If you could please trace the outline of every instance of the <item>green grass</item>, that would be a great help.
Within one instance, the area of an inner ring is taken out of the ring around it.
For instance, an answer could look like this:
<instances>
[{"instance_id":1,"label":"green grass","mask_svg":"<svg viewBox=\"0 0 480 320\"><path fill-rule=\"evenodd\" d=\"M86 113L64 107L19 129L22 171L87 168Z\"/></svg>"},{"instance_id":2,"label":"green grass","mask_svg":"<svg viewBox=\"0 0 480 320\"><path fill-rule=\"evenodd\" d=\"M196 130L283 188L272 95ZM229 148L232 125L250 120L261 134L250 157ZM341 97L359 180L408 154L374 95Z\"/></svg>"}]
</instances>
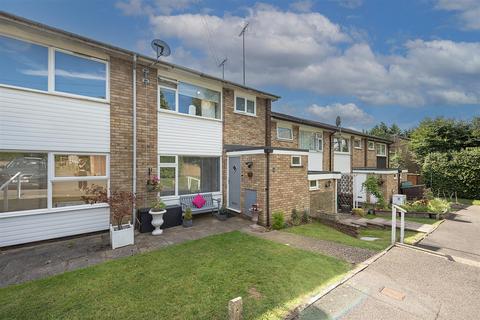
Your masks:
<instances>
[{"instance_id":1,"label":"green grass","mask_svg":"<svg viewBox=\"0 0 480 320\"><path fill-rule=\"evenodd\" d=\"M480 200L468 199L459 198L458 201L459 203L467 205L480 205ZM453 202L455 202L454 200Z\"/></svg>"},{"instance_id":2,"label":"green grass","mask_svg":"<svg viewBox=\"0 0 480 320\"><path fill-rule=\"evenodd\" d=\"M244 319L274 319L282 317L288 308L294 306L301 298L334 280L349 270L348 263L333 258L293 248L237 232L233 232L188 242L148 253L111 261L87 268L32 282L0 289L0 319L226 319L228 300L239 296L243 297ZM250 294L257 291L260 295Z\"/></svg>"},{"instance_id":3,"label":"green grass","mask_svg":"<svg viewBox=\"0 0 480 320\"><path fill-rule=\"evenodd\" d=\"M360 230L359 237L374 237L380 239L373 241L366 241L350 236L335 229L318 222L314 222L309 224L292 227L284 230L284 231L296 234L339 243L350 246L374 250L375 251L380 251L388 247L391 242L391 229L368 229ZM419 236L418 232L409 231L405 231L405 239ZM397 236L399 236L399 232L397 232Z\"/></svg>"}]
</instances>

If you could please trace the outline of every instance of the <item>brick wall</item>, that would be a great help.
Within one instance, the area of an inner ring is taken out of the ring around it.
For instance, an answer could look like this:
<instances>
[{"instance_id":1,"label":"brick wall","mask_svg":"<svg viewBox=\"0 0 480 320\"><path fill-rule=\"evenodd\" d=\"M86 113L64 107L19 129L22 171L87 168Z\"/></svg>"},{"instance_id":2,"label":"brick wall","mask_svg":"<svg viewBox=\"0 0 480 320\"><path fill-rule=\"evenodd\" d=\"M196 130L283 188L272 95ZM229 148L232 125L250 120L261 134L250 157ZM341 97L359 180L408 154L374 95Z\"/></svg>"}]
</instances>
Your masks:
<instances>
[{"instance_id":1,"label":"brick wall","mask_svg":"<svg viewBox=\"0 0 480 320\"><path fill-rule=\"evenodd\" d=\"M361 144L362 148L361 149L357 149L354 147L353 146L353 151L352 155L353 155L352 167L355 168L360 167L364 167L366 166L365 161L365 144L366 140L365 139L361 139Z\"/></svg>"},{"instance_id":2,"label":"brick wall","mask_svg":"<svg viewBox=\"0 0 480 320\"><path fill-rule=\"evenodd\" d=\"M395 174L383 174L379 176L383 182L381 189L384 196L385 200L388 204L392 199L392 195L398 193L398 182L395 178Z\"/></svg>"},{"instance_id":3,"label":"brick wall","mask_svg":"<svg viewBox=\"0 0 480 320\"><path fill-rule=\"evenodd\" d=\"M266 189L266 154L257 154L255 155L247 155L241 156L242 173L241 184L241 209L245 208L245 190L255 190L257 193L257 204L262 212L259 216L259 223L266 226ZM254 164L249 169L246 163L250 161Z\"/></svg>"},{"instance_id":4,"label":"brick wall","mask_svg":"<svg viewBox=\"0 0 480 320\"><path fill-rule=\"evenodd\" d=\"M330 171L331 148L331 143L332 145L331 138L331 132L325 131L323 131L323 171Z\"/></svg>"},{"instance_id":5,"label":"brick wall","mask_svg":"<svg viewBox=\"0 0 480 320\"><path fill-rule=\"evenodd\" d=\"M132 187L133 139L133 113L132 90L132 63L115 57L111 57L110 64L110 186L112 190L132 191Z\"/></svg>"},{"instance_id":6,"label":"brick wall","mask_svg":"<svg viewBox=\"0 0 480 320\"><path fill-rule=\"evenodd\" d=\"M291 155L270 154L270 175L271 179L270 184L270 208L272 214L277 211L281 211L285 214L286 220L290 219L292 209L296 208L297 210L301 211L305 209L309 211L310 202L308 180L307 176L308 172L307 168L308 156L302 156L302 167L291 167Z\"/></svg>"},{"instance_id":7,"label":"brick wall","mask_svg":"<svg viewBox=\"0 0 480 320\"><path fill-rule=\"evenodd\" d=\"M152 201L156 198L157 192L146 192L146 183L148 176L148 170L151 169L151 175L157 175L157 167L158 125L157 120L158 116L157 107L157 73L156 69L146 67L141 65L137 65L137 122L137 194L140 198L138 205L144 207L148 207ZM145 85L143 81L144 75L143 69L149 70L147 76L149 83Z\"/></svg>"},{"instance_id":8,"label":"brick wall","mask_svg":"<svg viewBox=\"0 0 480 320\"><path fill-rule=\"evenodd\" d=\"M271 128L272 145L273 147L282 148L289 148L298 149L299 147L298 136L299 138L299 126L297 125L292 124L292 128L293 140L289 141L290 140L279 140L277 137L277 121L276 121L272 119Z\"/></svg>"},{"instance_id":9,"label":"brick wall","mask_svg":"<svg viewBox=\"0 0 480 320\"><path fill-rule=\"evenodd\" d=\"M265 125L266 109L269 105L266 99L260 98L256 98L256 116L252 116L240 114L234 112L234 91L231 89L223 88L223 143L233 145L260 146L266 146L265 135Z\"/></svg>"},{"instance_id":10,"label":"brick wall","mask_svg":"<svg viewBox=\"0 0 480 320\"><path fill-rule=\"evenodd\" d=\"M374 150L367 150L367 163L366 167L375 167L377 166L376 157L376 151Z\"/></svg>"},{"instance_id":11,"label":"brick wall","mask_svg":"<svg viewBox=\"0 0 480 320\"><path fill-rule=\"evenodd\" d=\"M313 216L318 213L335 213L335 180L331 179L326 179L322 180L318 181L319 190L313 190L309 192L310 198L310 211Z\"/></svg>"}]
</instances>

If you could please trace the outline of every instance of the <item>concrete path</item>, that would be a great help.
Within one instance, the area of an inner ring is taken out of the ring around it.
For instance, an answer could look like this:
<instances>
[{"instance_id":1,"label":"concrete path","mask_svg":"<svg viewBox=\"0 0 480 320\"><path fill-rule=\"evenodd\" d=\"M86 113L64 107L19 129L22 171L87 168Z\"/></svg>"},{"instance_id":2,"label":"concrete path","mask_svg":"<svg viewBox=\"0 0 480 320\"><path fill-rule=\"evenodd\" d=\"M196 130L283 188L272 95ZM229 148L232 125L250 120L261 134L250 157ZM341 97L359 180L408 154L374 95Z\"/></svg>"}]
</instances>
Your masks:
<instances>
[{"instance_id":1,"label":"concrete path","mask_svg":"<svg viewBox=\"0 0 480 320\"><path fill-rule=\"evenodd\" d=\"M430 250L444 253L450 255L480 262L480 206L471 206L467 208L459 211L454 214L438 227L439 228L429 235L417 245Z\"/></svg>"},{"instance_id":2,"label":"concrete path","mask_svg":"<svg viewBox=\"0 0 480 320\"><path fill-rule=\"evenodd\" d=\"M355 264L362 262L375 255L376 252L367 249L352 247L333 242L307 237L286 232L278 231L265 232L263 233L253 232L248 229L242 230L247 233L258 237L294 247L297 248L335 257L341 259L350 263Z\"/></svg>"},{"instance_id":3,"label":"concrete path","mask_svg":"<svg viewBox=\"0 0 480 320\"><path fill-rule=\"evenodd\" d=\"M195 217L192 229L180 226L164 230L163 235L153 237L150 233L136 234L134 245L111 250L109 239L109 233L105 233L86 236L14 248L0 251L0 287L46 277L65 272L97 264L109 260L133 255L138 253L145 252L190 240L194 240L212 235L241 229L246 227L252 222L236 217L224 221L219 221L211 216Z\"/></svg>"},{"instance_id":4,"label":"concrete path","mask_svg":"<svg viewBox=\"0 0 480 320\"><path fill-rule=\"evenodd\" d=\"M362 218L356 217L352 217L341 220L362 227L391 227L392 221L390 220L379 217L372 219ZM409 230L419 232L427 233L432 231L436 227L429 224L424 224L405 220L405 230ZM400 219L396 219L397 229L400 225Z\"/></svg>"},{"instance_id":5,"label":"concrete path","mask_svg":"<svg viewBox=\"0 0 480 320\"><path fill-rule=\"evenodd\" d=\"M318 300L302 312L296 319L306 320L331 319L457 319L478 319L480 312L480 268L462 263L449 261L448 257L427 253L420 249L413 247L409 248L396 246L365 269Z\"/></svg>"}]
</instances>

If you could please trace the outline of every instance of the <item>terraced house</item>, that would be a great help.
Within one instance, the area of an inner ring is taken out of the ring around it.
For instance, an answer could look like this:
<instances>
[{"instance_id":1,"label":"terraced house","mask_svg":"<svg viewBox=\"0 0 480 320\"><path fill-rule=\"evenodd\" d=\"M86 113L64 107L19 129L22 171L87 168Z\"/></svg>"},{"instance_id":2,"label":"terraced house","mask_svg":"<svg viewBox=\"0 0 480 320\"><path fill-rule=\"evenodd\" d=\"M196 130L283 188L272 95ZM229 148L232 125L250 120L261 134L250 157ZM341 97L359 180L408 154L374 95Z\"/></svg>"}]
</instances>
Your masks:
<instances>
[{"instance_id":1,"label":"terraced house","mask_svg":"<svg viewBox=\"0 0 480 320\"><path fill-rule=\"evenodd\" d=\"M387 167L388 141L366 136L357 132L342 130L340 138L337 128L271 112L271 104L278 96L188 69L5 13L0 14L0 246L7 246L109 229L110 219L108 204L86 204L85 199L96 185L106 189L132 191L140 196L137 207L148 207L150 201L159 196L169 205L178 204L181 196L201 193L210 195L231 210L248 216L254 203L262 210L258 223L269 225L271 212L281 211L288 215L292 209L337 212L337 180L346 172L391 174ZM147 181L158 174L162 188L160 192L147 190Z\"/></svg>"}]
</instances>

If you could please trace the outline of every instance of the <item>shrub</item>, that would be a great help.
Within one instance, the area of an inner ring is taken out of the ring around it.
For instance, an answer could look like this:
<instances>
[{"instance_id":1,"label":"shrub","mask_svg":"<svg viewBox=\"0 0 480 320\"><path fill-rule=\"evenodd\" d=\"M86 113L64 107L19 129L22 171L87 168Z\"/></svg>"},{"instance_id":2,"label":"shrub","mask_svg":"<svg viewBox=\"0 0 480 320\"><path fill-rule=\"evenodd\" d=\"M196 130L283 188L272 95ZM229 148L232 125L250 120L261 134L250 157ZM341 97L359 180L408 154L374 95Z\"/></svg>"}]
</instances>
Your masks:
<instances>
[{"instance_id":1,"label":"shrub","mask_svg":"<svg viewBox=\"0 0 480 320\"><path fill-rule=\"evenodd\" d=\"M386 204L380 186L380 180L377 176L371 175L370 174L362 185L365 189L367 193L373 195L378 199L377 203L379 207L384 208L385 208ZM367 203L369 203L369 197L367 194Z\"/></svg>"},{"instance_id":2,"label":"shrub","mask_svg":"<svg viewBox=\"0 0 480 320\"><path fill-rule=\"evenodd\" d=\"M183 218L183 219L189 221L187 220L192 220L193 216L192 217L192 212L191 208L187 208L184 213Z\"/></svg>"},{"instance_id":3,"label":"shrub","mask_svg":"<svg viewBox=\"0 0 480 320\"><path fill-rule=\"evenodd\" d=\"M274 212L272 216L273 220L272 227L274 230L278 230L283 229L285 225L284 214L282 211L276 211L278 212Z\"/></svg>"},{"instance_id":4,"label":"shrub","mask_svg":"<svg viewBox=\"0 0 480 320\"><path fill-rule=\"evenodd\" d=\"M365 216L365 212L364 209L360 208L353 208L352 210L352 214L358 216L363 217Z\"/></svg>"},{"instance_id":5,"label":"shrub","mask_svg":"<svg viewBox=\"0 0 480 320\"><path fill-rule=\"evenodd\" d=\"M156 199L156 200L152 202L151 206L154 212L155 211L161 211L165 209L166 208L166 204L162 201L160 199Z\"/></svg>"},{"instance_id":6,"label":"shrub","mask_svg":"<svg viewBox=\"0 0 480 320\"><path fill-rule=\"evenodd\" d=\"M311 219L310 217L307 209L304 209L303 211L302 218L302 222L305 223L309 223Z\"/></svg>"},{"instance_id":7,"label":"shrub","mask_svg":"<svg viewBox=\"0 0 480 320\"><path fill-rule=\"evenodd\" d=\"M301 223L301 218L297 210L298 209L292 209L291 217L291 221L294 226L300 225Z\"/></svg>"},{"instance_id":8,"label":"shrub","mask_svg":"<svg viewBox=\"0 0 480 320\"><path fill-rule=\"evenodd\" d=\"M445 213L449 211L450 211L450 203L446 200L438 198L433 198L435 199L430 200L428 206L429 212L438 213Z\"/></svg>"}]
</instances>

